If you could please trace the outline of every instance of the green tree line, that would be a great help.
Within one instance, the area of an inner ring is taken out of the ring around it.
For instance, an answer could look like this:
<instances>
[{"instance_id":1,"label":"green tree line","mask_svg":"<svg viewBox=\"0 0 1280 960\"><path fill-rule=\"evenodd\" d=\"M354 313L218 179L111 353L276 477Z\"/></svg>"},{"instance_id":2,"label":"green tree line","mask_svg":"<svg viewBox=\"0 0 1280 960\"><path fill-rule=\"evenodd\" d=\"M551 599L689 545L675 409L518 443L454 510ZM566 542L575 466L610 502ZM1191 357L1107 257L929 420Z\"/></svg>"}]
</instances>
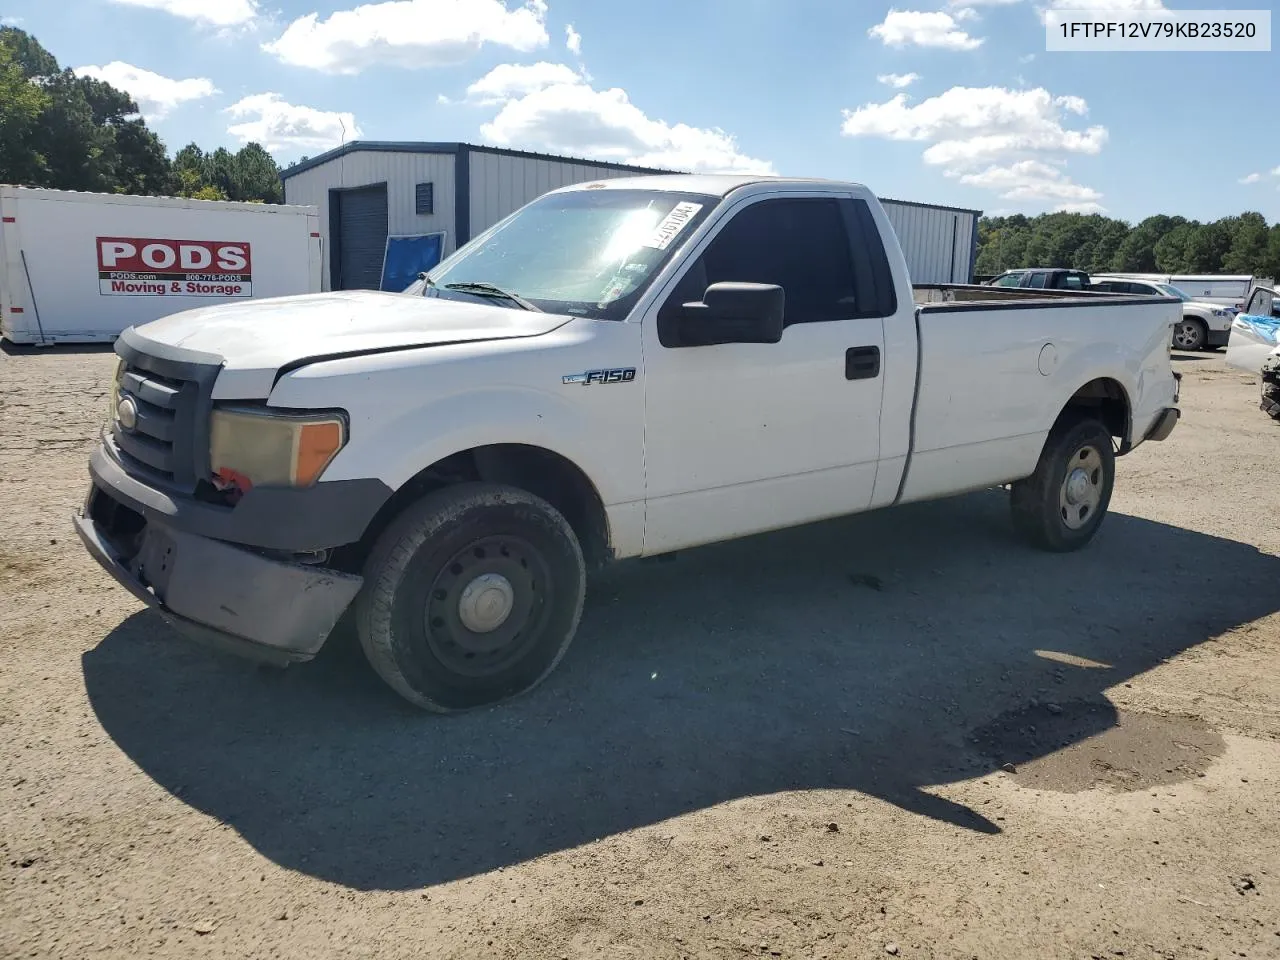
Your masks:
<instances>
[{"instance_id":1,"label":"green tree line","mask_svg":"<svg viewBox=\"0 0 1280 960\"><path fill-rule=\"evenodd\" d=\"M76 76L26 32L12 27L0 28L0 182L70 190L280 203L284 198L277 164L262 146L252 142L234 153L222 147L206 154L195 144L186 145L171 160L163 143L139 115L138 105L128 94L98 80Z\"/></svg>"},{"instance_id":2,"label":"green tree line","mask_svg":"<svg viewBox=\"0 0 1280 960\"><path fill-rule=\"evenodd\" d=\"M1248 212L1205 223L1177 216L1155 215L1133 224L1096 214L1054 213L1033 216L982 217L979 222L976 273L983 276L1022 267L1066 267L1097 273L1112 271L1176 274L1249 274L1272 278L1280 278L1280 223L1270 226L1261 213Z\"/></svg>"}]
</instances>

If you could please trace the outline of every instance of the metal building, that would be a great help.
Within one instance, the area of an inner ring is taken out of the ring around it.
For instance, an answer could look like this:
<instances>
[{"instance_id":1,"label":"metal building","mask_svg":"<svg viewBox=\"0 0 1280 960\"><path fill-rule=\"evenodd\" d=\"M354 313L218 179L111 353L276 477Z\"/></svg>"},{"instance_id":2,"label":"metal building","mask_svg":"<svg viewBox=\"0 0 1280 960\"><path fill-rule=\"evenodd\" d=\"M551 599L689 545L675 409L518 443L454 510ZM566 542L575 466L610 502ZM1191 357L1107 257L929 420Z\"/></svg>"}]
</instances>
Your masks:
<instances>
[{"instance_id":1,"label":"metal building","mask_svg":"<svg viewBox=\"0 0 1280 960\"><path fill-rule=\"evenodd\" d=\"M324 289L404 289L417 273L539 195L564 185L603 178L677 172L453 142L390 142L354 141L282 171L286 203L318 206L322 239ZM915 283L969 282L976 253L978 211L900 201L882 200L899 236Z\"/></svg>"}]
</instances>

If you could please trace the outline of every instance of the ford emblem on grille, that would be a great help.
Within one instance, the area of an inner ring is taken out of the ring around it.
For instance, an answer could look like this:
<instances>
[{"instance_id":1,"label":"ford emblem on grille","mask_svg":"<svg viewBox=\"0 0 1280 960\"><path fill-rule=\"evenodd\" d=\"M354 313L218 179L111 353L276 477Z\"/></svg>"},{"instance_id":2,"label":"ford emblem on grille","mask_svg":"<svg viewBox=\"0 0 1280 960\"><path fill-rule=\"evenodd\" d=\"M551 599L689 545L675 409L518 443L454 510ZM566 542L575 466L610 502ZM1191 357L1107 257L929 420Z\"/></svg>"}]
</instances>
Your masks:
<instances>
[{"instance_id":1,"label":"ford emblem on grille","mask_svg":"<svg viewBox=\"0 0 1280 960\"><path fill-rule=\"evenodd\" d=\"M136 428L138 417L138 408L135 400L129 396L125 396L118 403L116 412L119 423L126 430L131 431Z\"/></svg>"}]
</instances>

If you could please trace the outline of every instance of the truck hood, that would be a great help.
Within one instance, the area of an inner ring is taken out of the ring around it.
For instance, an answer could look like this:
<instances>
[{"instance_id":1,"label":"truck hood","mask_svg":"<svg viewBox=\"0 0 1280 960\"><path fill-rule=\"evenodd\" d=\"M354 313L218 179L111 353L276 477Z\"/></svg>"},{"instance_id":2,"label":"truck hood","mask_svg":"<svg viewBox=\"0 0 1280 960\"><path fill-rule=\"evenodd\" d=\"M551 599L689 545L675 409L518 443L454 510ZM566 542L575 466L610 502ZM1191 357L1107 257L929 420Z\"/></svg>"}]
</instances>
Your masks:
<instances>
[{"instance_id":1,"label":"truck hood","mask_svg":"<svg viewBox=\"0 0 1280 960\"><path fill-rule=\"evenodd\" d=\"M1203 312L1212 315L1214 311L1224 311L1231 312L1227 307L1221 304L1204 301L1193 300L1183 302L1184 310L1188 309L1199 312Z\"/></svg>"},{"instance_id":2,"label":"truck hood","mask_svg":"<svg viewBox=\"0 0 1280 960\"><path fill-rule=\"evenodd\" d=\"M214 396L247 398L267 396L279 368L308 360L446 344L541 336L566 324L572 317L475 303L370 291L340 291L224 304L177 313L135 328L136 338L219 357L224 364Z\"/></svg>"}]
</instances>

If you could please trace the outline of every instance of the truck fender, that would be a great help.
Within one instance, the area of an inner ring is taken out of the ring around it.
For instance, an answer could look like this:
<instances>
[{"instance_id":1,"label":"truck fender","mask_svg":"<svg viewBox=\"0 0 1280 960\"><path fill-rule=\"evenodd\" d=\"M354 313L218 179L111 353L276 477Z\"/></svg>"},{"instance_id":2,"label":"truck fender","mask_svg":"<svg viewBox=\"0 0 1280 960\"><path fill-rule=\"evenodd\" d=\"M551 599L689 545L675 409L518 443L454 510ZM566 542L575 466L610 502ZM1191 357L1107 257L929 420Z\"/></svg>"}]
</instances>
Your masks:
<instances>
[{"instance_id":1,"label":"truck fender","mask_svg":"<svg viewBox=\"0 0 1280 960\"><path fill-rule=\"evenodd\" d=\"M548 450L575 465L591 482L605 505L643 499L643 473L627 471L624 463L609 463L609 446L601 441L599 430L587 421L586 410L548 392L516 387L484 387L454 394L399 413L393 417L352 424L352 442L335 458L324 479L342 479L374 473L393 490L397 490L422 470L450 456L476 448L500 444L518 444Z\"/></svg>"}]
</instances>

